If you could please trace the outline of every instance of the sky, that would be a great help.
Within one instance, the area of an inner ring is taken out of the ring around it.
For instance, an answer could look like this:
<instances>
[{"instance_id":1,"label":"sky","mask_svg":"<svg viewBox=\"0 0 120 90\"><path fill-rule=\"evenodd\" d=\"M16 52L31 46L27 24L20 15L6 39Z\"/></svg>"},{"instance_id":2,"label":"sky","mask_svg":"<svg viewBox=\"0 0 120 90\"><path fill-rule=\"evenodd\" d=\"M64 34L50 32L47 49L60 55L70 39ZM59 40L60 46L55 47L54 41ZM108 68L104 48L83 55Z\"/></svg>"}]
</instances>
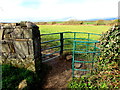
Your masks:
<instances>
[{"instance_id":1,"label":"sky","mask_svg":"<svg viewBox=\"0 0 120 90\"><path fill-rule=\"evenodd\" d=\"M60 21L70 19L84 20L98 18L105 18L114 17L118 17L118 4L119 0L0 0L0 22L11 22L28 21L53 21L57 20Z\"/></svg>"}]
</instances>

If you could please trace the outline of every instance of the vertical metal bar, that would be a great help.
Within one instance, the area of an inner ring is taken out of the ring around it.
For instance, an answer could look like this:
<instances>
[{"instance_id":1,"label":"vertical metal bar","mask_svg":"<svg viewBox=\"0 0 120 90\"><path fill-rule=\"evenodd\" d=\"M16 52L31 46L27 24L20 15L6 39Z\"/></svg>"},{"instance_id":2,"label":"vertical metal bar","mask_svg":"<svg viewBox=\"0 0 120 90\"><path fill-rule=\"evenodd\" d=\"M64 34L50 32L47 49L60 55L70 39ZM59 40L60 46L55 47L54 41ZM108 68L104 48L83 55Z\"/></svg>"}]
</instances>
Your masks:
<instances>
[{"instance_id":1,"label":"vertical metal bar","mask_svg":"<svg viewBox=\"0 0 120 90\"><path fill-rule=\"evenodd\" d=\"M64 42L63 37L63 33L60 33L60 46L61 44L60 49L60 55L64 54L63 53L63 40Z\"/></svg>"},{"instance_id":2,"label":"vertical metal bar","mask_svg":"<svg viewBox=\"0 0 120 90\"><path fill-rule=\"evenodd\" d=\"M89 43L86 43L87 45L87 52L88 52L90 48L89 47ZM90 41L90 33L88 33L88 42ZM90 57L90 54L87 54L87 58L89 61Z\"/></svg>"},{"instance_id":3,"label":"vertical metal bar","mask_svg":"<svg viewBox=\"0 0 120 90\"><path fill-rule=\"evenodd\" d=\"M87 43L87 51L89 51L89 43ZM88 42L90 39L90 33L88 33Z\"/></svg>"},{"instance_id":4,"label":"vertical metal bar","mask_svg":"<svg viewBox=\"0 0 120 90\"><path fill-rule=\"evenodd\" d=\"M94 70L93 66L94 68L94 62L95 54L97 53L93 53L93 57L92 62L93 60L92 65L92 70L91 74L93 74L93 68ZM94 49L93 51L96 51L96 44L95 42Z\"/></svg>"},{"instance_id":5,"label":"vertical metal bar","mask_svg":"<svg viewBox=\"0 0 120 90\"><path fill-rule=\"evenodd\" d=\"M90 39L90 33L88 33L88 42Z\"/></svg>"},{"instance_id":6,"label":"vertical metal bar","mask_svg":"<svg viewBox=\"0 0 120 90\"><path fill-rule=\"evenodd\" d=\"M74 40L73 42L73 53L72 57L73 55L72 59L73 57L72 62L72 76L74 79L74 65L75 53L75 48L76 44L75 46L76 42Z\"/></svg>"},{"instance_id":7,"label":"vertical metal bar","mask_svg":"<svg viewBox=\"0 0 120 90\"><path fill-rule=\"evenodd\" d=\"M74 32L74 41L76 38L76 32Z\"/></svg>"}]
</instances>

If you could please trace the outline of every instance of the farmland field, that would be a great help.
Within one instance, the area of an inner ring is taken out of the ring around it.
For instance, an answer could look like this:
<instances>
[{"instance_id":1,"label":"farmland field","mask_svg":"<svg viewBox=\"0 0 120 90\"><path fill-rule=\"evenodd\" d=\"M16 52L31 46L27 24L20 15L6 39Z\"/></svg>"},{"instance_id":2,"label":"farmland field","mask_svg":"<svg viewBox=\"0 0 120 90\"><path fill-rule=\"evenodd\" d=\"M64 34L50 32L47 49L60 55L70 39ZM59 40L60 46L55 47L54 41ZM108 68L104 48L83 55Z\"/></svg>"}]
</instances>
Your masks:
<instances>
[{"instance_id":1,"label":"farmland field","mask_svg":"<svg viewBox=\"0 0 120 90\"><path fill-rule=\"evenodd\" d=\"M94 33L101 34L101 33L106 31L112 26L89 26L85 25L87 26L73 25L38 25L40 28L41 34L51 33L62 32L67 32L65 31L74 32L83 32Z\"/></svg>"},{"instance_id":2,"label":"farmland field","mask_svg":"<svg viewBox=\"0 0 120 90\"><path fill-rule=\"evenodd\" d=\"M40 30L41 34L56 33L61 32L82 32L93 33L102 34L102 32L106 32L111 26L92 26L88 25L90 26L85 25L87 26L80 25L82 26L78 25L38 25ZM57 39L61 39L60 38L59 34L54 34L56 35L49 35L45 36L47 35L41 37L42 42L45 41L53 40ZM51 42L48 44L41 44L44 46L48 45L47 46L47 47L51 46L55 46L60 45L60 42L58 41L54 41L56 42ZM64 38L73 38L74 36L74 34L72 33L66 33L65 35L64 33ZM88 38L87 34L78 34L80 33L76 34L76 37L79 38ZM90 39L96 40L100 38L100 36L96 35L90 35ZM71 43L71 45L68 47L72 47L72 44L73 40L72 39L71 39L64 40L64 43ZM67 47L69 46L64 46Z\"/></svg>"}]
</instances>

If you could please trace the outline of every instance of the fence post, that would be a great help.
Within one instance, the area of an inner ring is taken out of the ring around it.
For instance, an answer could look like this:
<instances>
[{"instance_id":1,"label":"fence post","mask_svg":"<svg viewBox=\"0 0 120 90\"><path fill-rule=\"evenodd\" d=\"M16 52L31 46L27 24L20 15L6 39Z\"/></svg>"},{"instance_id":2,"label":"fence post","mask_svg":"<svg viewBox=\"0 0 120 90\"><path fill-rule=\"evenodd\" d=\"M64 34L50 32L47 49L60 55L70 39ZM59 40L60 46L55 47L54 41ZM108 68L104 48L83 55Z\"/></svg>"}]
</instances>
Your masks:
<instances>
[{"instance_id":1,"label":"fence post","mask_svg":"<svg viewBox=\"0 0 120 90\"><path fill-rule=\"evenodd\" d=\"M63 33L60 33L60 46L61 44L60 49L60 55L64 54L63 53L63 40L64 42L63 37Z\"/></svg>"}]
</instances>

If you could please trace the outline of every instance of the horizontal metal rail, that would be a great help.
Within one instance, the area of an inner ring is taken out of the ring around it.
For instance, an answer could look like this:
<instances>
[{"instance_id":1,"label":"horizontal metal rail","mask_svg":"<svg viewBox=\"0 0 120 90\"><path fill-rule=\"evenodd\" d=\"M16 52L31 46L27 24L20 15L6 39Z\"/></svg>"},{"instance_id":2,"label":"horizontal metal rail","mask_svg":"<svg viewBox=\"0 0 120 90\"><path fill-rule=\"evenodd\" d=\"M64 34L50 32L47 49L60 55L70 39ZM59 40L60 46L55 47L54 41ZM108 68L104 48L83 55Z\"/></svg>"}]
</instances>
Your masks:
<instances>
[{"instance_id":1,"label":"horizontal metal rail","mask_svg":"<svg viewBox=\"0 0 120 90\"><path fill-rule=\"evenodd\" d=\"M92 39L80 38L64 38L64 40L69 39L76 39L87 40L91 40L92 42Z\"/></svg>"},{"instance_id":2,"label":"horizontal metal rail","mask_svg":"<svg viewBox=\"0 0 120 90\"><path fill-rule=\"evenodd\" d=\"M101 41L75 41L74 39L74 42L85 43L99 43ZM76 45L77 45L77 44L76 43Z\"/></svg>"},{"instance_id":3,"label":"horizontal metal rail","mask_svg":"<svg viewBox=\"0 0 120 90\"><path fill-rule=\"evenodd\" d=\"M100 53L100 51L89 51L87 52L75 51L75 53Z\"/></svg>"},{"instance_id":4,"label":"horizontal metal rail","mask_svg":"<svg viewBox=\"0 0 120 90\"><path fill-rule=\"evenodd\" d=\"M82 71L89 71L91 70L81 69L75 69L73 70Z\"/></svg>"},{"instance_id":5,"label":"horizontal metal rail","mask_svg":"<svg viewBox=\"0 0 120 90\"><path fill-rule=\"evenodd\" d=\"M96 61L82 61L74 60L74 62L79 63L89 63L98 62Z\"/></svg>"}]
</instances>

